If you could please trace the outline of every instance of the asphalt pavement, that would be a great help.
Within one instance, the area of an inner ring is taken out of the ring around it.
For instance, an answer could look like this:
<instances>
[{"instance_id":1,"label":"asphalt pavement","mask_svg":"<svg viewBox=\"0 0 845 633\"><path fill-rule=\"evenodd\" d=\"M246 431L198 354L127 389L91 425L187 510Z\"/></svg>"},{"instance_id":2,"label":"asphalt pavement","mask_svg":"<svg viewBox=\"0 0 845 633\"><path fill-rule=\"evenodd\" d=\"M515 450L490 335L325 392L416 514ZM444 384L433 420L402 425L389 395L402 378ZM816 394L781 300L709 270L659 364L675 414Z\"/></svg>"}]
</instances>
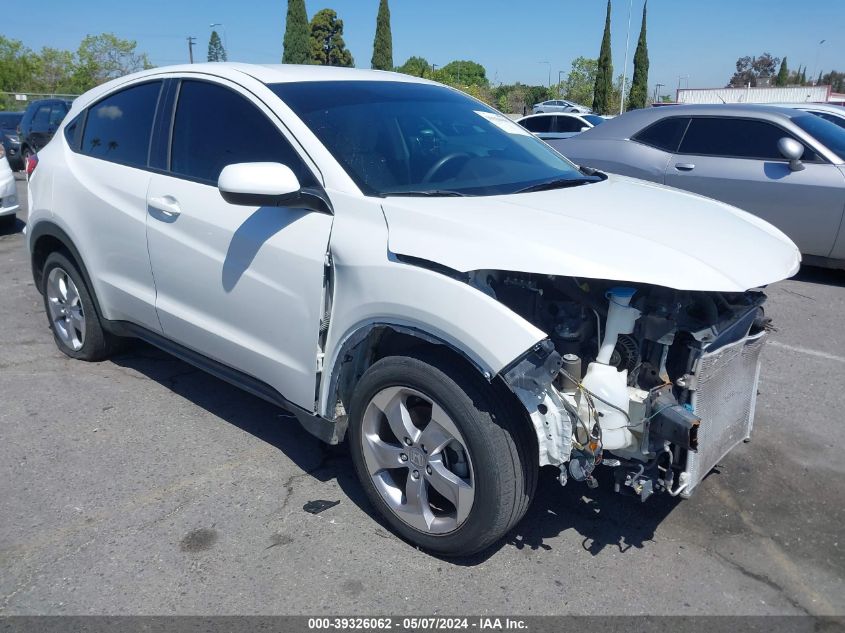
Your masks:
<instances>
[{"instance_id":1,"label":"asphalt pavement","mask_svg":"<svg viewBox=\"0 0 845 633\"><path fill-rule=\"evenodd\" d=\"M654 496L645 503L613 494L607 473L596 491L573 482L561 489L554 469L542 471L537 497L525 518L498 547L467 560L442 560L410 547L386 529L367 506L344 449L323 447L284 412L144 344L101 364L73 361L56 350L32 279L20 221L0 240L0 614L520 614L844 614L845 602L845 272L806 268L796 278L770 286L768 310L778 328L765 351L753 441L730 454L687 501ZM314 514L314 501L340 502ZM18 182L20 197L25 202L25 182Z\"/></svg>"}]
</instances>

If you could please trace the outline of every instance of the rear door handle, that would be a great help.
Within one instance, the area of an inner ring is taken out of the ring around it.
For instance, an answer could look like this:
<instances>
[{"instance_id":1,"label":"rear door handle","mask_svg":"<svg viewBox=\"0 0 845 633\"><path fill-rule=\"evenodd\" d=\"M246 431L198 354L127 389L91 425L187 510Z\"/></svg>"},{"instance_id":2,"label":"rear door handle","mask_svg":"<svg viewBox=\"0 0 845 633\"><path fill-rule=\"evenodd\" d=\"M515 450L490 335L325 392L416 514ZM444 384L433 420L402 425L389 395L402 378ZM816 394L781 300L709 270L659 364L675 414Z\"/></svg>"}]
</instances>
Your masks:
<instances>
[{"instance_id":1,"label":"rear door handle","mask_svg":"<svg viewBox=\"0 0 845 633\"><path fill-rule=\"evenodd\" d=\"M169 196L155 197L150 198L148 202L149 206L155 209L168 217L174 218L180 215L181 211L179 204L174 197L167 195Z\"/></svg>"},{"instance_id":2,"label":"rear door handle","mask_svg":"<svg viewBox=\"0 0 845 633\"><path fill-rule=\"evenodd\" d=\"M676 163L675 165L675 169L679 171L691 171L695 168L695 164L689 163Z\"/></svg>"}]
</instances>

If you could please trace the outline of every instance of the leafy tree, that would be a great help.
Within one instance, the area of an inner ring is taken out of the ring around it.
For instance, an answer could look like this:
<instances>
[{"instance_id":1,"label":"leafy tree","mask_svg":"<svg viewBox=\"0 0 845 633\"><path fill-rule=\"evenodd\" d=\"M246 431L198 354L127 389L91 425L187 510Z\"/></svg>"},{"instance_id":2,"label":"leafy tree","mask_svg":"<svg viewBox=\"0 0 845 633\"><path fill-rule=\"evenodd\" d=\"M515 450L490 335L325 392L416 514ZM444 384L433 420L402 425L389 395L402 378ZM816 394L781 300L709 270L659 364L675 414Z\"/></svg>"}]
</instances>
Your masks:
<instances>
[{"instance_id":1,"label":"leafy tree","mask_svg":"<svg viewBox=\"0 0 845 633\"><path fill-rule=\"evenodd\" d=\"M634 67L633 76L628 101L628 110L643 108L646 106L648 98L648 78L649 62L646 37L646 26L647 0L643 8L642 22L640 34L638 43L634 57Z\"/></svg>"},{"instance_id":2,"label":"leafy tree","mask_svg":"<svg viewBox=\"0 0 845 633\"><path fill-rule=\"evenodd\" d=\"M304 0L288 0L285 32L283 44L284 51L281 62L291 64L311 64L311 50L309 36L309 25Z\"/></svg>"},{"instance_id":3,"label":"leafy tree","mask_svg":"<svg viewBox=\"0 0 845 633\"><path fill-rule=\"evenodd\" d=\"M105 33L98 35L88 35L82 41L76 53L76 65L74 73L73 83L76 90L84 91L102 83L139 70L152 67L146 54L136 52L137 43L133 40L123 40L110 33Z\"/></svg>"},{"instance_id":4,"label":"leafy tree","mask_svg":"<svg viewBox=\"0 0 845 633\"><path fill-rule=\"evenodd\" d=\"M821 70L820 69L819 74L815 85L821 85L822 83L823 75Z\"/></svg>"},{"instance_id":5,"label":"leafy tree","mask_svg":"<svg viewBox=\"0 0 845 633\"><path fill-rule=\"evenodd\" d=\"M24 90L27 86L33 72L33 52L23 45L22 41L10 39L0 35L0 91L8 92Z\"/></svg>"},{"instance_id":6,"label":"leafy tree","mask_svg":"<svg viewBox=\"0 0 845 633\"><path fill-rule=\"evenodd\" d=\"M465 60L456 60L447 64L435 73L444 79L436 79L448 83L466 86L475 85L489 86L489 82L486 76L486 72L484 67L476 62Z\"/></svg>"},{"instance_id":7,"label":"leafy tree","mask_svg":"<svg viewBox=\"0 0 845 633\"><path fill-rule=\"evenodd\" d=\"M397 72L419 77L426 77L431 73L432 67L426 59L416 56L412 56L402 65L396 68Z\"/></svg>"},{"instance_id":8,"label":"leafy tree","mask_svg":"<svg viewBox=\"0 0 845 633\"><path fill-rule=\"evenodd\" d=\"M832 71L824 75L823 75L821 83L824 85L830 85L833 92L845 92L845 73L837 71Z\"/></svg>"},{"instance_id":9,"label":"leafy tree","mask_svg":"<svg viewBox=\"0 0 845 633\"><path fill-rule=\"evenodd\" d=\"M753 87L758 85L758 80L769 78L776 74L775 70L780 62L779 58L771 56L767 51L758 57L745 56L738 59L736 63L736 71L728 83L728 87L743 87L750 83Z\"/></svg>"},{"instance_id":10,"label":"leafy tree","mask_svg":"<svg viewBox=\"0 0 845 633\"><path fill-rule=\"evenodd\" d=\"M32 72L30 80L30 89L36 92L40 92L57 94L73 92L74 58L72 52L44 46L39 54L33 57Z\"/></svg>"},{"instance_id":11,"label":"leafy tree","mask_svg":"<svg viewBox=\"0 0 845 633\"><path fill-rule=\"evenodd\" d=\"M388 5L388 0L380 0L374 44L371 68L379 70L393 70L392 35L390 21L390 11Z\"/></svg>"},{"instance_id":12,"label":"leafy tree","mask_svg":"<svg viewBox=\"0 0 845 633\"><path fill-rule=\"evenodd\" d=\"M801 86L803 86L807 84L806 71L806 67L805 65L801 72L799 81Z\"/></svg>"},{"instance_id":13,"label":"leafy tree","mask_svg":"<svg viewBox=\"0 0 845 633\"><path fill-rule=\"evenodd\" d=\"M784 86L788 85L789 77L789 72L787 62L787 57L784 57L781 62L779 70L775 82L776 86Z\"/></svg>"},{"instance_id":14,"label":"leafy tree","mask_svg":"<svg viewBox=\"0 0 845 633\"><path fill-rule=\"evenodd\" d=\"M579 57L572 61L570 71L565 81L562 86L562 91L565 99L582 104L593 104L593 94L598 66L598 60L583 57Z\"/></svg>"},{"instance_id":15,"label":"leafy tree","mask_svg":"<svg viewBox=\"0 0 845 633\"><path fill-rule=\"evenodd\" d=\"M207 61L212 62L223 62L227 61L227 54L220 37L216 30L213 30L210 37L208 48Z\"/></svg>"},{"instance_id":16,"label":"leafy tree","mask_svg":"<svg viewBox=\"0 0 845 633\"><path fill-rule=\"evenodd\" d=\"M613 88L612 79L613 70L612 66L610 21L611 17L611 0L608 0L605 25L600 50L594 86L594 92L592 108L596 113L607 115L610 111L610 99Z\"/></svg>"},{"instance_id":17,"label":"leafy tree","mask_svg":"<svg viewBox=\"0 0 845 633\"><path fill-rule=\"evenodd\" d=\"M322 9L313 16L311 23L311 58L314 64L347 67L354 67L354 61L350 51L346 48L343 36L343 22L332 9Z\"/></svg>"}]
</instances>

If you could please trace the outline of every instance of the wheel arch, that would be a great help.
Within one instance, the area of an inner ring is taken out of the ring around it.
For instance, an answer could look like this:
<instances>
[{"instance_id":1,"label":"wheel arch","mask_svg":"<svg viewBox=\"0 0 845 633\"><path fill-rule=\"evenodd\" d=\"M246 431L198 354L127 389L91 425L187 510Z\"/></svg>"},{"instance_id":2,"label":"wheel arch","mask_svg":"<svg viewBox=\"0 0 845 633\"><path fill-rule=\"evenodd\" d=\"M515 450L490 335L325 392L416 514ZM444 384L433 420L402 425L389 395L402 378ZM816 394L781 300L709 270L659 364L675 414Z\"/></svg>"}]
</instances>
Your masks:
<instances>
[{"instance_id":1,"label":"wheel arch","mask_svg":"<svg viewBox=\"0 0 845 633\"><path fill-rule=\"evenodd\" d=\"M102 312L84 260L70 236L59 226L48 220L42 220L32 227L29 236L32 272L35 285L38 291L43 294L44 290L42 283L44 266L50 254L57 251L62 251L76 264L94 304L98 317L102 317Z\"/></svg>"},{"instance_id":2,"label":"wheel arch","mask_svg":"<svg viewBox=\"0 0 845 633\"><path fill-rule=\"evenodd\" d=\"M324 417L334 421L341 427L340 436L346 435L346 415L353 391L366 370L379 360L388 356L403 355L435 354L441 358L483 378L505 397L516 404L516 396L501 377L492 375L483 368L464 351L438 336L414 327L387 322L373 322L358 328L344 340L327 377L328 383L322 405L322 413ZM531 426L528 412L520 405L517 410L525 412L525 424Z\"/></svg>"}]
</instances>

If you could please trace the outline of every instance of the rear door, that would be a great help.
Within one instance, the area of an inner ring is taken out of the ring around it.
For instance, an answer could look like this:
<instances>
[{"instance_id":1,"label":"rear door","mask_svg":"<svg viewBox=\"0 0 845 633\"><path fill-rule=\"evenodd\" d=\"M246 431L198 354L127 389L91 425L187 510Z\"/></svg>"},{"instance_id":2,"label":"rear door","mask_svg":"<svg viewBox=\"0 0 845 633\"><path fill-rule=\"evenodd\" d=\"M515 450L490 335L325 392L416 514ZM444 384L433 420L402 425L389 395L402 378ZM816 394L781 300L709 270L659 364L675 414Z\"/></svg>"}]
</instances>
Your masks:
<instances>
[{"instance_id":1,"label":"rear door","mask_svg":"<svg viewBox=\"0 0 845 633\"><path fill-rule=\"evenodd\" d=\"M54 203L61 206L64 226L85 258L100 303L107 319L130 321L156 331L160 330L155 310L155 290L147 251L146 230L146 196L150 178L148 164L152 129L163 81L144 82L113 93L91 106L68 126L68 153L66 167L55 171L53 191L61 193L62 198L55 198ZM76 137L81 127L81 138Z\"/></svg>"},{"instance_id":2,"label":"rear door","mask_svg":"<svg viewBox=\"0 0 845 633\"><path fill-rule=\"evenodd\" d=\"M831 252L842 218L845 205L845 183L841 172L833 165L826 162L805 144L804 170L792 172L777 147L778 140L784 137L795 138L787 130L771 122L762 120L721 117L693 117L676 153L666 167L666 184L697 193L731 204L765 219L786 233L796 244L802 253L825 257Z\"/></svg>"},{"instance_id":3,"label":"rear door","mask_svg":"<svg viewBox=\"0 0 845 633\"><path fill-rule=\"evenodd\" d=\"M247 91L226 81L183 79L178 87L168 157L162 173L153 174L147 199L149 252L157 290L156 307L165 337L263 382L303 408L314 408L319 330L325 263L333 217L329 214L295 208L238 206L225 202L216 187L219 174L227 164L267 161L287 164L305 187L320 184L313 165L306 162L276 115Z\"/></svg>"}]
</instances>

